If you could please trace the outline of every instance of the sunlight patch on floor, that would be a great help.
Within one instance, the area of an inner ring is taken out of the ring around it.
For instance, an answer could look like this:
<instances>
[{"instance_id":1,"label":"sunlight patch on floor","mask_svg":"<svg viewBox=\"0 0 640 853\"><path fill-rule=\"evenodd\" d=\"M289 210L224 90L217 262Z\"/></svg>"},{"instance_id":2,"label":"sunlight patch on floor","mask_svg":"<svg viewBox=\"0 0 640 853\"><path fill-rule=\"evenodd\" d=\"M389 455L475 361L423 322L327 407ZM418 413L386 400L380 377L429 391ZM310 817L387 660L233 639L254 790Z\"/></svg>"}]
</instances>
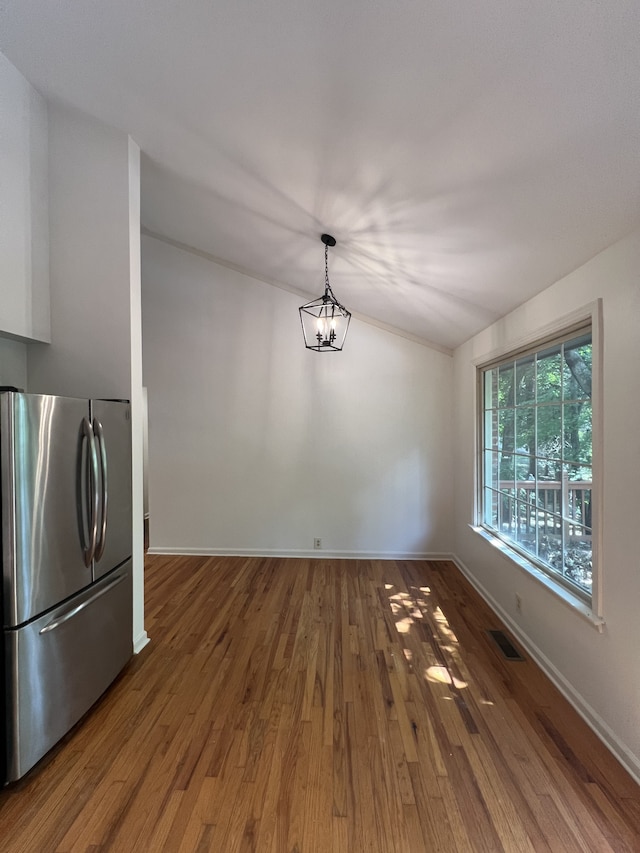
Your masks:
<instances>
[{"instance_id":1,"label":"sunlight patch on floor","mask_svg":"<svg viewBox=\"0 0 640 853\"><path fill-rule=\"evenodd\" d=\"M452 676L447 667L434 665L427 668L424 673L425 677L428 681L451 685L459 689L462 689L468 687L468 683Z\"/></svg>"}]
</instances>

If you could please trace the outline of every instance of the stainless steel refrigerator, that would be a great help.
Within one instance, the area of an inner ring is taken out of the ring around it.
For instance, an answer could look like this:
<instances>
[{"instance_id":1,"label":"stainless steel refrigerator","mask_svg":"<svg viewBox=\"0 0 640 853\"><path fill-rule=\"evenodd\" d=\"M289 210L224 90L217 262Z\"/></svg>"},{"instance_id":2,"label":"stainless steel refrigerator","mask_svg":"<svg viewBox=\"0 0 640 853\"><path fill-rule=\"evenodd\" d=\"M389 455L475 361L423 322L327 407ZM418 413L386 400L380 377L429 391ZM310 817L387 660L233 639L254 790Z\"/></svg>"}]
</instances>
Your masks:
<instances>
[{"instance_id":1,"label":"stainless steel refrigerator","mask_svg":"<svg viewBox=\"0 0 640 853\"><path fill-rule=\"evenodd\" d=\"M0 393L0 482L2 557L3 666L4 702L2 768L5 783L19 779L82 717L116 677L132 654L132 609L131 440L129 403L120 401L84 400L7 391Z\"/></svg>"}]
</instances>

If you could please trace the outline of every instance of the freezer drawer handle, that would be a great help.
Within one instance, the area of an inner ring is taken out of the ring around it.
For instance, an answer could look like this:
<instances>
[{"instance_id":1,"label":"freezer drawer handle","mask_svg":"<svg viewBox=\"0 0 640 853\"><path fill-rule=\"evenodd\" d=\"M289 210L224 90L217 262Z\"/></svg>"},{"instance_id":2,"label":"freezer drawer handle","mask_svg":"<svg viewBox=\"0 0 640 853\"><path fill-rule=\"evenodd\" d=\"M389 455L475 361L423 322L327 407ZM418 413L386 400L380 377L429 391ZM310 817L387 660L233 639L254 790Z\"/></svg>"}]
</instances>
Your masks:
<instances>
[{"instance_id":1,"label":"freezer drawer handle","mask_svg":"<svg viewBox=\"0 0 640 853\"><path fill-rule=\"evenodd\" d=\"M64 623L75 616L84 609L116 586L123 582L127 576L125 572L111 580L107 585L85 601L75 606L42 628L39 633L41 635L54 630Z\"/></svg>"},{"instance_id":2,"label":"freezer drawer handle","mask_svg":"<svg viewBox=\"0 0 640 853\"><path fill-rule=\"evenodd\" d=\"M102 515L95 553L95 560L99 561L102 557L106 546L107 525L108 494L107 481L107 456L103 430L102 425L99 420L94 419L93 426L100 463L101 473L101 493Z\"/></svg>"}]
</instances>

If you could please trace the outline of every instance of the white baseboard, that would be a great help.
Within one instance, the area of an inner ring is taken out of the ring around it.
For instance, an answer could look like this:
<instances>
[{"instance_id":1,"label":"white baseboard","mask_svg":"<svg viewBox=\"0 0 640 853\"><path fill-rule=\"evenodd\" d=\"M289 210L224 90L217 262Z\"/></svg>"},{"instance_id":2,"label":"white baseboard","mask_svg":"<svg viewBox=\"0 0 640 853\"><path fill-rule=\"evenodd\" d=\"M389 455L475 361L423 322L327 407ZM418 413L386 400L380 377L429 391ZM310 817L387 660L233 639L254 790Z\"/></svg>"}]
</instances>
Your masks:
<instances>
[{"instance_id":1,"label":"white baseboard","mask_svg":"<svg viewBox=\"0 0 640 853\"><path fill-rule=\"evenodd\" d=\"M499 604L495 599L483 586L468 568L455 554L449 557L465 577L510 630L538 665L609 750L617 759L638 784L640 784L640 760L617 736L609 726L537 646L534 642Z\"/></svg>"},{"instance_id":2,"label":"white baseboard","mask_svg":"<svg viewBox=\"0 0 640 853\"><path fill-rule=\"evenodd\" d=\"M263 557L334 559L419 560L435 560L452 559L451 553L407 552L345 551L332 551L323 549L313 550L279 549L248 549L244 548L230 549L182 547L164 546L160 545L148 548L148 553L152 555L216 556L240 556Z\"/></svg>"},{"instance_id":3,"label":"white baseboard","mask_svg":"<svg viewBox=\"0 0 640 853\"><path fill-rule=\"evenodd\" d=\"M133 648L134 654L138 654L150 641L146 631L143 630L133 641Z\"/></svg>"}]
</instances>

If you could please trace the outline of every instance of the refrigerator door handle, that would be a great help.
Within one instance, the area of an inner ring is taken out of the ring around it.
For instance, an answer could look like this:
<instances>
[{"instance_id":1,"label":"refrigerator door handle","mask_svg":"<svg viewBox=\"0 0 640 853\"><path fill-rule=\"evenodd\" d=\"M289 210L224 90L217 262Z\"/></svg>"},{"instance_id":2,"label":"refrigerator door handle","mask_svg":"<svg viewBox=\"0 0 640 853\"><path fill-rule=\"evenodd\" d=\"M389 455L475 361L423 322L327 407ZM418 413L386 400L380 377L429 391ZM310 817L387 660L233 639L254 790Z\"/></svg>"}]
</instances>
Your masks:
<instances>
[{"instance_id":1,"label":"refrigerator door handle","mask_svg":"<svg viewBox=\"0 0 640 853\"><path fill-rule=\"evenodd\" d=\"M53 631L72 618L116 586L123 582L127 577L126 573L122 573L114 578L107 584L93 595L87 599L58 616L39 631L40 635Z\"/></svg>"},{"instance_id":2,"label":"refrigerator door handle","mask_svg":"<svg viewBox=\"0 0 640 853\"><path fill-rule=\"evenodd\" d=\"M101 471L101 519L95 553L95 560L99 561L103 555L106 543L107 527L108 496L107 477L107 455L102 424L98 419L94 419L93 424L93 428L96 438Z\"/></svg>"},{"instance_id":3,"label":"refrigerator door handle","mask_svg":"<svg viewBox=\"0 0 640 853\"><path fill-rule=\"evenodd\" d=\"M82 423L82 432L87 441L90 469L88 480L91 494L87 496L87 503L90 532L90 538L89 545L83 549L84 553L84 562L86 567L90 566L94 558L96 547L98 531L98 519L100 495L98 489L98 479L99 475L96 445L93 429L89 421L85 416Z\"/></svg>"}]
</instances>

